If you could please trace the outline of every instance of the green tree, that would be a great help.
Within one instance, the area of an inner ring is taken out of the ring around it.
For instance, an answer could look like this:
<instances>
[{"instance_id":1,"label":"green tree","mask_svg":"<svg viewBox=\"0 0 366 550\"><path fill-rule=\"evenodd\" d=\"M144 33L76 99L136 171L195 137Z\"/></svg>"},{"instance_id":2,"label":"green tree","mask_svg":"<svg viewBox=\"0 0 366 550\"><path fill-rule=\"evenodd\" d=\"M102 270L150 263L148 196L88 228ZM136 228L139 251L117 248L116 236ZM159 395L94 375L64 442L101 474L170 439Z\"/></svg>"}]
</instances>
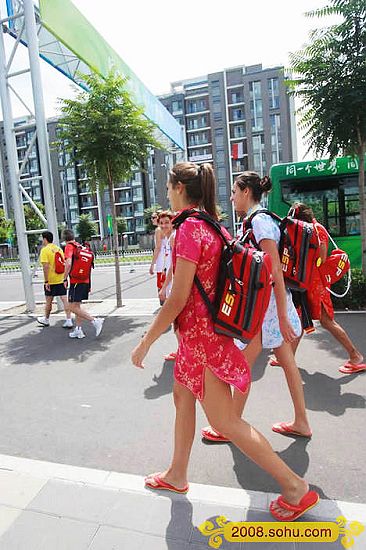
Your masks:
<instances>
[{"instance_id":1,"label":"green tree","mask_svg":"<svg viewBox=\"0 0 366 550\"><path fill-rule=\"evenodd\" d=\"M124 217L117 217L117 226L118 234L121 235L121 234L126 232L127 230L127 223Z\"/></svg>"},{"instance_id":2,"label":"green tree","mask_svg":"<svg viewBox=\"0 0 366 550\"><path fill-rule=\"evenodd\" d=\"M149 233L154 231L155 227L152 223L151 219L151 215L156 212L163 210L163 209L159 204L155 204L145 209L144 210L144 215L145 225L146 229Z\"/></svg>"},{"instance_id":3,"label":"green tree","mask_svg":"<svg viewBox=\"0 0 366 550\"><path fill-rule=\"evenodd\" d=\"M14 224L13 220L10 220L5 217L5 213L3 209L0 209L0 243L6 243L8 238L13 235L14 231Z\"/></svg>"},{"instance_id":4,"label":"green tree","mask_svg":"<svg viewBox=\"0 0 366 550\"><path fill-rule=\"evenodd\" d=\"M79 237L82 242L91 240L90 239L98 233L97 225L91 218L90 214L80 214L79 221L76 227Z\"/></svg>"},{"instance_id":5,"label":"green tree","mask_svg":"<svg viewBox=\"0 0 366 550\"><path fill-rule=\"evenodd\" d=\"M143 116L143 109L136 106L126 88L126 79L111 71L105 79L95 74L83 77L89 92L81 91L75 99L67 99L61 100L60 138L67 150L71 153L72 157L82 161L89 178L88 184L92 191L98 187L108 187L113 223L113 249L115 261L116 293L117 307L122 307L121 280L118 253L118 236L117 219L113 184L130 179L134 167L140 166L146 157L149 149L153 147L162 148L154 136L155 126Z\"/></svg>"},{"instance_id":6,"label":"green tree","mask_svg":"<svg viewBox=\"0 0 366 550\"><path fill-rule=\"evenodd\" d=\"M289 83L293 93L301 99L302 105L299 111L301 116L300 123L305 132L305 138L309 146L317 155L328 154L332 159L340 153L350 154L358 159L359 169L360 220L361 230L363 272L366 274L366 216L365 183L366 121L366 5L365 0L330 0L329 6L307 13L312 17L320 17L337 14L339 22L330 26L314 30L310 36L310 43L301 50L291 55L290 62L294 77Z\"/></svg>"},{"instance_id":7,"label":"green tree","mask_svg":"<svg viewBox=\"0 0 366 550\"><path fill-rule=\"evenodd\" d=\"M26 204L24 207L24 213L26 228L27 230L46 229L44 223L38 215L30 205ZM39 233L35 234L27 234L28 246L30 251L35 251L40 240L40 234ZM43 204L37 202L36 205L41 212L45 215L45 208Z\"/></svg>"}]
</instances>

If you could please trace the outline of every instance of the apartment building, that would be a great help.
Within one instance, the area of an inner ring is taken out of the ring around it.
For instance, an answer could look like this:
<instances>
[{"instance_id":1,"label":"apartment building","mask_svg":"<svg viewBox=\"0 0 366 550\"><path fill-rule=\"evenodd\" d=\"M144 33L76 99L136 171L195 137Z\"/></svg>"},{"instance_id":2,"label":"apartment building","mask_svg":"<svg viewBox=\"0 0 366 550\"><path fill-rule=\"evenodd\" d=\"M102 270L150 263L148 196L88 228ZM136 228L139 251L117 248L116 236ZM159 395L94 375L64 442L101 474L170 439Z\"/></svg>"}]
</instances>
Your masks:
<instances>
[{"instance_id":1,"label":"apartment building","mask_svg":"<svg viewBox=\"0 0 366 550\"><path fill-rule=\"evenodd\" d=\"M108 235L107 217L111 210L108 191L104 190L99 193L92 192L88 184L88 177L80 163L73 162L69 153L55 145L58 139L57 131L58 119L54 118L47 120L47 126L50 146L51 168L54 188L57 219L59 223L75 230L81 214L88 214L97 224L97 236L105 239ZM143 173L137 167L129 181L116 183L114 190L117 215L125 218L127 226L127 233L130 245L136 243L140 234L145 234L144 209L150 205L156 202L154 168L155 162L154 153L147 160ZM23 171L21 179L22 184L29 196L36 202L44 202L40 173L40 163L36 139ZM0 192L0 208L4 209L7 215L11 215L12 205L12 197L8 171L8 167L3 128L0 124L0 157L2 169ZM35 128L34 121L27 117L16 120L16 144L19 168L22 164L25 153L34 136ZM27 199L23 197L25 204Z\"/></svg>"},{"instance_id":2,"label":"apartment building","mask_svg":"<svg viewBox=\"0 0 366 550\"><path fill-rule=\"evenodd\" d=\"M233 228L234 218L230 201L230 190L236 175L245 170L254 170L263 175L268 173L272 164L296 160L296 145L295 118L293 100L287 93L283 67L264 68L260 65L234 67L215 73L171 83L171 92L158 98L185 129L188 160L195 162L212 162L216 171L218 200L223 210L229 215L230 221L229 225Z\"/></svg>"}]
</instances>

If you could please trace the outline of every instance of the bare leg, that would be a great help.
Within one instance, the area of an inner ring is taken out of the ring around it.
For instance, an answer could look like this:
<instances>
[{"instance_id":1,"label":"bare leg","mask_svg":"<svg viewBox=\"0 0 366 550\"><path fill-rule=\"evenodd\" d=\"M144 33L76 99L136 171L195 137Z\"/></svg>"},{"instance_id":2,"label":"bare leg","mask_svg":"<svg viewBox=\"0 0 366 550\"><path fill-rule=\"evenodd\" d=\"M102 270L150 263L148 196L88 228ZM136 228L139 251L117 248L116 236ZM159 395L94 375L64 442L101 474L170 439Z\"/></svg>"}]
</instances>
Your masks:
<instances>
[{"instance_id":1,"label":"bare leg","mask_svg":"<svg viewBox=\"0 0 366 550\"><path fill-rule=\"evenodd\" d=\"M206 368L205 377L205 394L202 404L203 408L210 423L233 442L240 450L275 479L281 487L281 491L287 502L294 504L298 504L303 496L308 492L308 484L288 467L273 450L267 440L249 424L238 417L233 404L233 400L229 386L214 376L208 368Z\"/></svg>"},{"instance_id":2,"label":"bare leg","mask_svg":"<svg viewBox=\"0 0 366 550\"><path fill-rule=\"evenodd\" d=\"M251 370L254 364L262 349L261 338L261 332L255 336L242 352L247 362L250 369ZM239 418L241 418L249 395L249 387L245 394L244 394L238 390L234 389L233 394L233 402L234 410ZM215 427L211 426L207 426L203 431L213 436L222 435L220 431Z\"/></svg>"},{"instance_id":3,"label":"bare leg","mask_svg":"<svg viewBox=\"0 0 366 550\"><path fill-rule=\"evenodd\" d=\"M92 321L94 320L94 317L90 315L87 311L82 309L81 306L80 302L70 302L69 305L70 310L75 314L76 318L76 326L80 326L81 324L81 320L85 320Z\"/></svg>"},{"instance_id":4,"label":"bare leg","mask_svg":"<svg viewBox=\"0 0 366 550\"><path fill-rule=\"evenodd\" d=\"M250 370L254 367L255 362L262 350L261 337L261 332L253 338L243 351L243 354L249 366ZM238 417L241 418L243 413L246 402L249 396L249 387L248 390L244 395L239 391L235 389L234 390L233 398L234 402L234 409L236 412Z\"/></svg>"},{"instance_id":5,"label":"bare leg","mask_svg":"<svg viewBox=\"0 0 366 550\"><path fill-rule=\"evenodd\" d=\"M293 355L291 344L284 342L280 347L275 349L275 353L277 358L284 370L288 386L293 402L295 417L293 422L288 424L292 429L304 435L311 433L310 427L308 421L306 411L302 380Z\"/></svg>"},{"instance_id":6,"label":"bare leg","mask_svg":"<svg viewBox=\"0 0 366 550\"><path fill-rule=\"evenodd\" d=\"M53 297L51 296L46 296L45 307L45 316L48 320L49 319L52 309L52 305Z\"/></svg>"},{"instance_id":7,"label":"bare leg","mask_svg":"<svg viewBox=\"0 0 366 550\"><path fill-rule=\"evenodd\" d=\"M173 392L176 411L173 458L171 464L166 471L158 475L167 482L178 488L182 488L186 486L187 482L187 472L189 460L195 432L195 406L196 400L193 394L187 388L174 381L174 387ZM153 477L154 474L147 477L149 484L154 485Z\"/></svg>"},{"instance_id":8,"label":"bare leg","mask_svg":"<svg viewBox=\"0 0 366 550\"><path fill-rule=\"evenodd\" d=\"M69 303L66 296L62 296L60 297L64 307L65 314L67 319L71 319L71 311L69 305Z\"/></svg>"},{"instance_id":9,"label":"bare leg","mask_svg":"<svg viewBox=\"0 0 366 550\"><path fill-rule=\"evenodd\" d=\"M349 359L351 363L356 364L363 362L363 357L359 350L358 350L345 331L335 320L330 318L323 306L322 305L321 312L320 323L325 329L331 333L334 337L346 350L349 355Z\"/></svg>"}]
</instances>

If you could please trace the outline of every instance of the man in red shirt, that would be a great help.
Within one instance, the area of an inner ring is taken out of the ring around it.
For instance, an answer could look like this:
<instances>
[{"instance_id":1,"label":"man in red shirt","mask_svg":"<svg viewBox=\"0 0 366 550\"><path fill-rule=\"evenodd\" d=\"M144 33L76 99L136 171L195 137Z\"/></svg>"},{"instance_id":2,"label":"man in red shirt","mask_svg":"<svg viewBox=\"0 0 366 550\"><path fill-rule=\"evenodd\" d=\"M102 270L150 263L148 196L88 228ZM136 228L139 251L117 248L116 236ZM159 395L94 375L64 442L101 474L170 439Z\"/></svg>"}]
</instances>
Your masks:
<instances>
[{"instance_id":1,"label":"man in red shirt","mask_svg":"<svg viewBox=\"0 0 366 550\"><path fill-rule=\"evenodd\" d=\"M81 327L82 320L87 320L91 322L95 329L97 338L102 330L104 319L91 316L87 311L81 308L81 302L88 299L90 290L90 274L91 266L82 279L73 277L73 262L75 258L75 252L79 244L75 241L73 231L66 228L63 232L63 238L66 242L64 254L65 256L65 270L64 281L66 285L70 275L70 283L68 297L70 310L76 315L76 324L75 329L68 335L72 338L76 338L80 339L86 336Z\"/></svg>"}]
</instances>

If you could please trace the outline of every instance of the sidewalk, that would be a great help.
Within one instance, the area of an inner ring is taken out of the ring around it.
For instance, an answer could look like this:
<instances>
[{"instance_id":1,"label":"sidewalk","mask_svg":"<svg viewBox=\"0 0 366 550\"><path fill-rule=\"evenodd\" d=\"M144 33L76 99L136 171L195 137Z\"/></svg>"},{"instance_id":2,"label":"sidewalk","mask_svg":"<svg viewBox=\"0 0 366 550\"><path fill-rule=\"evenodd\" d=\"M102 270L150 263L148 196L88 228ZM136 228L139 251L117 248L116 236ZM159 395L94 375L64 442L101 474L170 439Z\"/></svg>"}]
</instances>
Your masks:
<instances>
[{"instance_id":1,"label":"sidewalk","mask_svg":"<svg viewBox=\"0 0 366 550\"><path fill-rule=\"evenodd\" d=\"M163 465L170 454L173 413L171 398L172 376L171 364L162 363L163 352L173 349L176 340L171 332L163 335L160 344L151 350L147 369L137 373L130 367L129 354L159 307L157 298L123 299L123 308L115 309L115 299L89 303L92 313L107 317L102 337L96 340L92 330L89 338L64 346L68 338L61 326L64 313L54 314L51 329L38 328L33 316L19 315L23 302L0 302L0 369L2 381L0 431L0 462L0 550L202 550L210 548L245 550L343 550L340 538L336 543L228 543L218 531L215 545L196 528L209 519L217 530L216 517L224 516L231 521L273 521L267 509L278 487L231 445L216 446L202 445L198 427L205 425L202 411L197 411L197 432L190 472L191 486L187 496L146 490L142 474L152 472ZM288 418L289 404L281 369L266 369L264 357L259 361L254 376L248 419L265 434L280 456L301 475L317 485L322 502L299 521L335 521L340 515L345 516L348 530L352 521L359 521L366 527L365 481L363 466L366 457L362 429L365 407L365 375L346 377L337 372L343 353L320 329L301 343L300 365L314 436L311 441L292 441L271 432L272 420ZM358 315L341 315L342 321L365 353L364 327L366 315L363 311ZM365 531L354 539L353 550L366 549ZM44 346L48 338L52 338L52 346ZM18 457L40 457L43 461Z\"/></svg>"},{"instance_id":2,"label":"sidewalk","mask_svg":"<svg viewBox=\"0 0 366 550\"><path fill-rule=\"evenodd\" d=\"M143 477L139 476L0 455L0 550L203 550L210 547L241 550L247 549L250 543L228 543L219 532L216 546L208 546L209 539L198 531L197 527L207 520L215 521L218 516L223 516L232 521L273 521L268 512L269 503L276 495L230 488L192 484L187 496L161 492L155 493L144 488ZM303 517L303 521L335 521L338 516L343 515L348 523L355 520L366 524L366 505L322 500L318 506ZM303 547L307 550L319 549L319 543L309 543L305 544L283 543L272 544L252 543L254 549L298 550ZM353 550L364 550L366 542L366 530L361 535L354 538ZM339 538L338 542L321 544L320 548L325 550L342 548Z\"/></svg>"}]
</instances>

